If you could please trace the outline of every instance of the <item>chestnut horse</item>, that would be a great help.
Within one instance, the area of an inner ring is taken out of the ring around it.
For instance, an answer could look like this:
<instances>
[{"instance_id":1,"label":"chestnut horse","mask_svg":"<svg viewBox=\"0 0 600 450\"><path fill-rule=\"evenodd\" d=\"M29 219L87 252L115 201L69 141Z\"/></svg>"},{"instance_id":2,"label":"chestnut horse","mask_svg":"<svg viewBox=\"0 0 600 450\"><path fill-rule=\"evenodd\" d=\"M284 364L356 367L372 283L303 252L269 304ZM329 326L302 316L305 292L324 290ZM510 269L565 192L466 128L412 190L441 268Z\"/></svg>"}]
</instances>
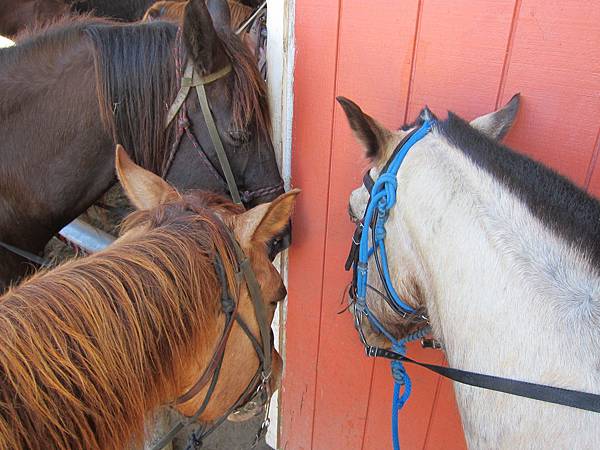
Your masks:
<instances>
[{"instance_id":1,"label":"chestnut horse","mask_svg":"<svg viewBox=\"0 0 600 450\"><path fill-rule=\"evenodd\" d=\"M144 15L143 20L147 21L160 20L167 20L179 23L183 20L187 0L159 0L151 5ZM240 31L240 38L249 50L255 57L259 65L259 70L262 62L259 45L261 24L254 24L254 26L247 26L244 30ZM235 0L228 0L231 16L231 30L238 30L242 23L252 15L253 9L246 5Z\"/></svg>"},{"instance_id":2,"label":"chestnut horse","mask_svg":"<svg viewBox=\"0 0 600 450\"><path fill-rule=\"evenodd\" d=\"M210 193L180 194L159 177L134 164L120 148L116 160L118 176L137 211L126 220L122 236L108 249L89 257L69 261L57 269L37 274L0 298L0 403L0 449L120 449L141 443L145 417L160 405L173 404L184 415L208 424L216 421L247 400L257 385L276 389L281 368L280 358L270 343L269 328L277 303L287 294L280 276L268 257L268 242L287 226L298 189L248 211ZM241 281L237 273L249 262L259 286L255 291L249 281ZM261 376L268 365L274 369L269 383L261 384Z\"/></svg>"},{"instance_id":3,"label":"chestnut horse","mask_svg":"<svg viewBox=\"0 0 600 450\"><path fill-rule=\"evenodd\" d=\"M159 0L150 5L143 16L143 20L149 21L152 20L169 20L179 22L183 21L184 11L188 1L186 0ZM252 8L235 0L228 0L228 4L230 9L231 21L231 28L235 31L252 12Z\"/></svg>"},{"instance_id":4,"label":"chestnut horse","mask_svg":"<svg viewBox=\"0 0 600 450\"><path fill-rule=\"evenodd\" d=\"M91 18L68 19L42 33L21 40L16 46L0 51L0 152L0 241L37 254L51 237L95 202L115 182L113 146L116 142L127 146L136 162L157 174L165 174L168 181L182 189L206 189L224 195L229 191L197 97L189 95L185 104L187 118L175 119L165 133L168 106L173 102L186 60L190 58L199 74L210 75L231 64L231 71L205 86L209 105L238 187L248 207L271 200L284 191L270 137L269 113L264 83L257 71L253 58L229 29L227 4L216 0L210 1L214 24L203 0L188 3L182 31L174 24L164 22L124 25ZM27 272L30 263L12 253L0 248L0 290Z\"/></svg>"}]
</instances>

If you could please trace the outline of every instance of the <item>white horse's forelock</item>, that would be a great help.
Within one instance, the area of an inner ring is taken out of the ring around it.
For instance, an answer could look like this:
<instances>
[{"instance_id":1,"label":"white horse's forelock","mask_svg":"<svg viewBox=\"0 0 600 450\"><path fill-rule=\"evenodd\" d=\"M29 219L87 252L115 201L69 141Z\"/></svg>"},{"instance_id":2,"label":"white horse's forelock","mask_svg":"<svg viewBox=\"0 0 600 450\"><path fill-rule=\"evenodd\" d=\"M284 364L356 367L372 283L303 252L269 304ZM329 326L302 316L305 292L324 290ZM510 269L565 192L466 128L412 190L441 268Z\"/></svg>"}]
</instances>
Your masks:
<instances>
[{"instance_id":1,"label":"white horse's forelock","mask_svg":"<svg viewBox=\"0 0 600 450\"><path fill-rule=\"evenodd\" d=\"M397 202L386 223L388 260L393 279L401 297L409 295L402 281L408 277L418 283L436 337L443 342L450 365L461 369L600 394L600 277L597 269L582 250L566 240L547 224L541 222L511 189L472 161L435 129L411 149L398 174ZM600 443L600 414L545 403L481 389L454 384L468 445L472 448L596 448ZM350 203L355 216L364 212L368 196L363 186L352 193ZM369 305L384 303L379 299L370 297Z\"/></svg>"}]
</instances>

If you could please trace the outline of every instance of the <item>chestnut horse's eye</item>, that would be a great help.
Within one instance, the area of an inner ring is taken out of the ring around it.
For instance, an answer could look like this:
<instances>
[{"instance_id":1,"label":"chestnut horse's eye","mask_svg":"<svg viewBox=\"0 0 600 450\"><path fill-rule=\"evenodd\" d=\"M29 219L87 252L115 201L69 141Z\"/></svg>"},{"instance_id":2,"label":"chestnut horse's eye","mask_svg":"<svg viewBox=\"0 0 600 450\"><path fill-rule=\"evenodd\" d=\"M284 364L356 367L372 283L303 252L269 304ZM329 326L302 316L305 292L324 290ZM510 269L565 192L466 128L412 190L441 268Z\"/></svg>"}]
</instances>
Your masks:
<instances>
[{"instance_id":1,"label":"chestnut horse's eye","mask_svg":"<svg viewBox=\"0 0 600 450\"><path fill-rule=\"evenodd\" d=\"M235 145L242 145L247 143L251 140L252 136L251 132L247 131L248 130L234 129L230 129L229 131L229 135Z\"/></svg>"}]
</instances>

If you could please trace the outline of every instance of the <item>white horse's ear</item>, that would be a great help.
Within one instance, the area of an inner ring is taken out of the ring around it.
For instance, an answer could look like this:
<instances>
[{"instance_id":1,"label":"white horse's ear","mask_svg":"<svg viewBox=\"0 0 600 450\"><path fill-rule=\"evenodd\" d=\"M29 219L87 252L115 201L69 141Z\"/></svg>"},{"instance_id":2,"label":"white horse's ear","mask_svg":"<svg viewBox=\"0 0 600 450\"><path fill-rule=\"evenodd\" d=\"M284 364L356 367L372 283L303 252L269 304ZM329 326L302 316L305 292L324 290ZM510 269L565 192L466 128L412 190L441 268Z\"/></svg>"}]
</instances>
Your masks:
<instances>
[{"instance_id":1,"label":"white horse's ear","mask_svg":"<svg viewBox=\"0 0 600 450\"><path fill-rule=\"evenodd\" d=\"M470 125L493 139L498 141L502 140L511 128L519 109L520 103L520 94L516 93L511 99L503 108L488 114L479 117L470 122Z\"/></svg>"},{"instance_id":2,"label":"white horse's ear","mask_svg":"<svg viewBox=\"0 0 600 450\"><path fill-rule=\"evenodd\" d=\"M380 158L385 150L387 144L392 136L391 132L380 124L374 119L362 111L359 106L350 100L339 95L336 99L342 107L346 115L352 130L365 149L367 157L376 160Z\"/></svg>"},{"instance_id":3,"label":"white horse's ear","mask_svg":"<svg viewBox=\"0 0 600 450\"><path fill-rule=\"evenodd\" d=\"M127 196L138 210L146 210L154 208L165 202L169 196L176 192L167 182L155 174L144 169L133 162L121 145L117 145L115 159L115 163L117 174Z\"/></svg>"}]
</instances>

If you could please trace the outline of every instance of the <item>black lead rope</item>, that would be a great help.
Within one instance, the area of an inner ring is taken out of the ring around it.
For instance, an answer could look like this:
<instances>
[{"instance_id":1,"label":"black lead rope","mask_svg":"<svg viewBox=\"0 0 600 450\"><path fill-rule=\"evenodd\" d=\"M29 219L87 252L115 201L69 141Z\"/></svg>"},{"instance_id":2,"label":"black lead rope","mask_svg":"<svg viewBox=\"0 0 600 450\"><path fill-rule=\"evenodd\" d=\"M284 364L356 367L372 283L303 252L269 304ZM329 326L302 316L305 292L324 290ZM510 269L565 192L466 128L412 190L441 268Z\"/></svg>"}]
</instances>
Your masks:
<instances>
[{"instance_id":1,"label":"black lead rope","mask_svg":"<svg viewBox=\"0 0 600 450\"><path fill-rule=\"evenodd\" d=\"M594 412L600 412L600 395L584 392L510 379L451 368L417 361L395 352L377 347L366 347L367 356L378 357L410 363L427 369L453 381L472 386L505 393L550 403L562 405Z\"/></svg>"}]
</instances>

